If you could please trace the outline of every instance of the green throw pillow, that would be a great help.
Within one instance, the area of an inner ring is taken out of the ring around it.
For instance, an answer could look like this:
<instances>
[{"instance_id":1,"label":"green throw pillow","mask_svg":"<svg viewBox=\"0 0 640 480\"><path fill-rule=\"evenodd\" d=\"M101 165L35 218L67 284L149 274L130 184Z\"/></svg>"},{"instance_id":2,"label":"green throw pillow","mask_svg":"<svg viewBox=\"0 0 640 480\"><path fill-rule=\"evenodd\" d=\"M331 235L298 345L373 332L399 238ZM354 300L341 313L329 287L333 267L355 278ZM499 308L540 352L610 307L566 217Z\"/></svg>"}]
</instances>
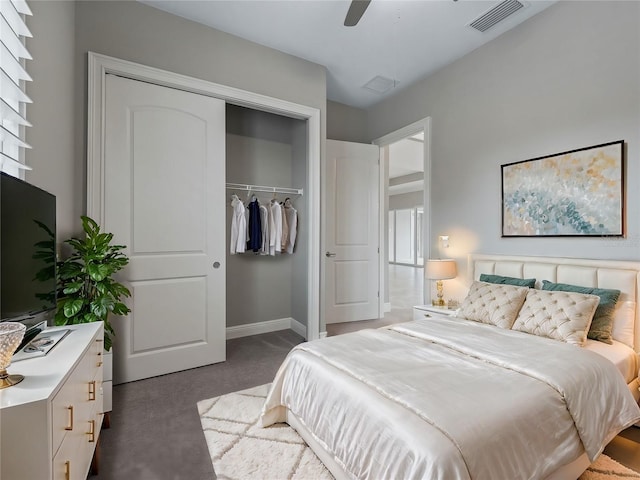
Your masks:
<instances>
[{"instance_id":1,"label":"green throw pillow","mask_svg":"<svg viewBox=\"0 0 640 480\"><path fill-rule=\"evenodd\" d=\"M601 341L608 344L612 344L612 337L613 315L615 307L621 292L619 290L577 286L568 284L556 283L544 280L541 290L575 292L596 295L600 297L599 303L594 315L587 337L591 339Z\"/></svg>"},{"instance_id":2,"label":"green throw pillow","mask_svg":"<svg viewBox=\"0 0 640 480\"><path fill-rule=\"evenodd\" d=\"M479 280L483 282L491 283L496 284L504 284L534 288L536 280L535 278L528 279L524 279L513 277L504 276L487 274L481 274Z\"/></svg>"}]
</instances>

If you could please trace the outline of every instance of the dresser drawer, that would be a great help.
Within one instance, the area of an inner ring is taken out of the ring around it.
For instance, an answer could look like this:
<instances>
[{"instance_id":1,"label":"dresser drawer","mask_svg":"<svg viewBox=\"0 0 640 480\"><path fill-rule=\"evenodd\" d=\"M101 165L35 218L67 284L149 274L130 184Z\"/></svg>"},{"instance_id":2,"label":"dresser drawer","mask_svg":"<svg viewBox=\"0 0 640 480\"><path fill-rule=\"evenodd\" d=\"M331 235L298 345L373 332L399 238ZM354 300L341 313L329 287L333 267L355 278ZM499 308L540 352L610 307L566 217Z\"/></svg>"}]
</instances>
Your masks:
<instances>
[{"instance_id":1,"label":"dresser drawer","mask_svg":"<svg viewBox=\"0 0 640 480\"><path fill-rule=\"evenodd\" d=\"M83 446L81 435L66 435L53 459L52 470L53 474L52 476L53 480L78 480L86 478L87 468L85 464L83 451L85 447Z\"/></svg>"},{"instance_id":2,"label":"dresser drawer","mask_svg":"<svg viewBox=\"0 0 640 480\"><path fill-rule=\"evenodd\" d=\"M88 397L88 378L90 371L86 362L81 362L71 373L67 380L54 397L51 403L52 433L52 445L54 454L58 449L67 434L76 431L78 427L78 421Z\"/></svg>"},{"instance_id":3,"label":"dresser drawer","mask_svg":"<svg viewBox=\"0 0 640 480\"><path fill-rule=\"evenodd\" d=\"M100 336L84 354L67 380L55 396L51 404L52 412L52 439L53 453L57 452L63 439L70 433L77 433L79 429L81 435L86 429L86 422L96 414L102 412L102 404L103 398L101 394L102 382L102 337Z\"/></svg>"},{"instance_id":4,"label":"dresser drawer","mask_svg":"<svg viewBox=\"0 0 640 480\"><path fill-rule=\"evenodd\" d=\"M427 319L439 316L455 316L458 310L452 310L450 309L437 307L429 305L421 305L419 306L413 306L413 320Z\"/></svg>"}]
</instances>

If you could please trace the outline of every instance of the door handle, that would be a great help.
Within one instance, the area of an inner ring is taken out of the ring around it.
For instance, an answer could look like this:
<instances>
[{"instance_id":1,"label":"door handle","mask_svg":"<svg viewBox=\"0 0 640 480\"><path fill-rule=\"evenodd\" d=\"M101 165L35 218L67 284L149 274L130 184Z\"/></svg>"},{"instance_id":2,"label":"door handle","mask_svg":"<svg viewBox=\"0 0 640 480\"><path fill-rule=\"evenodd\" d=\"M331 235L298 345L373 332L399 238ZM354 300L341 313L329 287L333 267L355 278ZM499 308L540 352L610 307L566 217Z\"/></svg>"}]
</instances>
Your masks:
<instances>
[{"instance_id":1,"label":"door handle","mask_svg":"<svg viewBox=\"0 0 640 480\"><path fill-rule=\"evenodd\" d=\"M336 255L336 253L330 252L328 251L325 253L326 257L335 257Z\"/></svg>"}]
</instances>

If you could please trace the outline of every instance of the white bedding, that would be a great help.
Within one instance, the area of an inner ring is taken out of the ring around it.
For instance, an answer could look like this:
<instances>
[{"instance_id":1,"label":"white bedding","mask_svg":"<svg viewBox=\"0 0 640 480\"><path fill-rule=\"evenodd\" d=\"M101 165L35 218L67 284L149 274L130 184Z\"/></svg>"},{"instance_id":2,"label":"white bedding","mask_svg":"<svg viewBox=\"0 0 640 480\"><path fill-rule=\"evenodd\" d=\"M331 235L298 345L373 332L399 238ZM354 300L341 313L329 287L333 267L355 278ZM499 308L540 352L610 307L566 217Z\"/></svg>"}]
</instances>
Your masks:
<instances>
[{"instance_id":1,"label":"white bedding","mask_svg":"<svg viewBox=\"0 0 640 480\"><path fill-rule=\"evenodd\" d=\"M625 379L628 384L637 377L639 365L638 362L638 354L630 347L620 342L614 340L612 345L593 340L587 340L587 344L582 348L598 353L613 363Z\"/></svg>"},{"instance_id":2,"label":"white bedding","mask_svg":"<svg viewBox=\"0 0 640 480\"><path fill-rule=\"evenodd\" d=\"M446 480L463 479L525 479L542 478L586 452L592 461L619 431L640 419L640 410L613 364L592 352L559 342L464 320L435 318L398 325L385 329L367 330L299 345L290 353L277 374L263 410L261 421L264 426L285 421L288 409L299 419L322 447L332 455L345 473L352 478L426 478Z\"/></svg>"}]
</instances>

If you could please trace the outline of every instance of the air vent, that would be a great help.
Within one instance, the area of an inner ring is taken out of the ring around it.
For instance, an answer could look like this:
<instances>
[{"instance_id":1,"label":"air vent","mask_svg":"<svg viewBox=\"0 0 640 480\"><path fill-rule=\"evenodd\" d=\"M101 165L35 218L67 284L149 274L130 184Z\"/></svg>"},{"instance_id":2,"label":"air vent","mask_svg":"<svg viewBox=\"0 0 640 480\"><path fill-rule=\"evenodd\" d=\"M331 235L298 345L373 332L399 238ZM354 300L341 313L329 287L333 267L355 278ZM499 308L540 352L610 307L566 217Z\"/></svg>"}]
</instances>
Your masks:
<instances>
[{"instance_id":1,"label":"air vent","mask_svg":"<svg viewBox=\"0 0 640 480\"><path fill-rule=\"evenodd\" d=\"M471 27L481 32L485 32L486 31L512 14L525 7L525 4L517 0L504 0L497 5L468 24Z\"/></svg>"},{"instance_id":2,"label":"air vent","mask_svg":"<svg viewBox=\"0 0 640 480\"><path fill-rule=\"evenodd\" d=\"M382 94L386 92L393 87L397 86L399 82L395 80L388 78L380 76L376 76L364 85L363 88L367 89L373 92L378 94Z\"/></svg>"}]
</instances>

